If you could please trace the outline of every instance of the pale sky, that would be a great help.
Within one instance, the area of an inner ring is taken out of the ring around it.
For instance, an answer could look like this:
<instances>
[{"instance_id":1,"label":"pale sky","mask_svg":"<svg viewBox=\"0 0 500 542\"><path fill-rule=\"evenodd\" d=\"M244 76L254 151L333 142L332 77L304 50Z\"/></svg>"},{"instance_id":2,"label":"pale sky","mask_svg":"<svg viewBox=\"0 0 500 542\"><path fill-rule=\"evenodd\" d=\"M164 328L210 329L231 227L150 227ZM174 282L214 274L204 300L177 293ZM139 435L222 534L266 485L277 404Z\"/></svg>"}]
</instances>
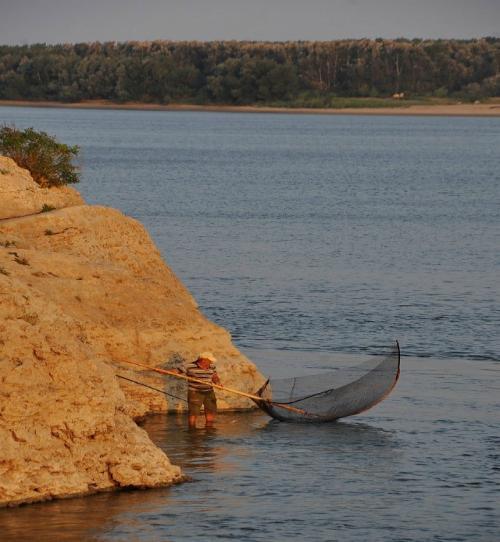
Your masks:
<instances>
[{"instance_id":1,"label":"pale sky","mask_svg":"<svg viewBox=\"0 0 500 542\"><path fill-rule=\"evenodd\" d=\"M164 39L177 40L327 40L345 38L377 37L470 38L486 36L500 37L500 0L140 0L0 0L0 44L7 44L142 40Z\"/></svg>"}]
</instances>

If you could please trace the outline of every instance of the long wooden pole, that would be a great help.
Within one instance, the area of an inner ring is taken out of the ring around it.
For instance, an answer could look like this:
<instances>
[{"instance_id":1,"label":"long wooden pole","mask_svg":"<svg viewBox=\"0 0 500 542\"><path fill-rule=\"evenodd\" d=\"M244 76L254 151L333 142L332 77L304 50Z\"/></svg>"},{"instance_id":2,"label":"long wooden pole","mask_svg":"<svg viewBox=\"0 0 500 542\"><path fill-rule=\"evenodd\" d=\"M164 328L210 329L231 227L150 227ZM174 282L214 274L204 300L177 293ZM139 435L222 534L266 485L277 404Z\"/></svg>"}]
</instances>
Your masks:
<instances>
[{"instance_id":1,"label":"long wooden pole","mask_svg":"<svg viewBox=\"0 0 500 542\"><path fill-rule=\"evenodd\" d=\"M280 403L275 403L259 396L213 383L209 384L214 388L248 398L258 402L266 402L274 404L286 410L301 414L305 414L305 411L291 406ZM140 363L124 360L119 360L121 362L137 366L163 375L167 375L176 378L207 385L206 381L192 377L173 371L151 367Z\"/></svg>"}]
</instances>

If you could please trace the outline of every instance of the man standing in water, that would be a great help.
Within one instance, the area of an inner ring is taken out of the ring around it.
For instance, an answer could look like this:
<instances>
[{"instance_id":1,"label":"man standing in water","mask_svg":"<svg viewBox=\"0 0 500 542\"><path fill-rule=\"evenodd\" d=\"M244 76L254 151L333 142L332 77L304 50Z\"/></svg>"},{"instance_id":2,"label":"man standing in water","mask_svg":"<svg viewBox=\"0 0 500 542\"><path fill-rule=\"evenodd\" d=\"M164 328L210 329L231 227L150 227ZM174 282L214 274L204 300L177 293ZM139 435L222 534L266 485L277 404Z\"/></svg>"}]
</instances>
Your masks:
<instances>
[{"instance_id":1,"label":"man standing in water","mask_svg":"<svg viewBox=\"0 0 500 542\"><path fill-rule=\"evenodd\" d=\"M220 380L215 367L216 358L212 352L202 352L194 362L186 368L186 372L187 376L195 378L204 382L197 382L189 381L188 386L188 424L190 428L196 427L196 419L203 405L206 422L206 426L212 426L214 422L217 411L217 405L215 393L211 383L220 384Z\"/></svg>"}]
</instances>

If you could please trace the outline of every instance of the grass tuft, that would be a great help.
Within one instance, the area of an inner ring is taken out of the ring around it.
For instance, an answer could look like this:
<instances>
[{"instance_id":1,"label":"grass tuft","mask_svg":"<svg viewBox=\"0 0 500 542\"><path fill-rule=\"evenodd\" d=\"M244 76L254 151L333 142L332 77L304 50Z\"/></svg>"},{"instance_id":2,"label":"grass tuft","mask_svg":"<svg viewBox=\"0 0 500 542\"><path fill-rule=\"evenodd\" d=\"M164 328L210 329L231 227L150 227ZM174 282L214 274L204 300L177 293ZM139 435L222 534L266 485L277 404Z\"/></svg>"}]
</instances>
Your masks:
<instances>
[{"instance_id":1,"label":"grass tuft","mask_svg":"<svg viewBox=\"0 0 500 542\"><path fill-rule=\"evenodd\" d=\"M42 207L41 211L42 213L47 212L53 211L57 208L48 204L44 204Z\"/></svg>"}]
</instances>

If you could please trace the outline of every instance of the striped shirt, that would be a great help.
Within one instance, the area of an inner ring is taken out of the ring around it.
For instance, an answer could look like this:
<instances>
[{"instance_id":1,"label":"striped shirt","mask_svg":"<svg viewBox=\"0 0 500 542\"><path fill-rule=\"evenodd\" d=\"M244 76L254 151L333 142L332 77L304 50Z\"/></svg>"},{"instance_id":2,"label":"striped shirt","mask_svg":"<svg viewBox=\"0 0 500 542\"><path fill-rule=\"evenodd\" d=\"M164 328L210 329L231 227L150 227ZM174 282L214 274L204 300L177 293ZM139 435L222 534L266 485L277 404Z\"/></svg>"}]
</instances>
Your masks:
<instances>
[{"instance_id":1,"label":"striped shirt","mask_svg":"<svg viewBox=\"0 0 500 542\"><path fill-rule=\"evenodd\" d=\"M212 377L216 374L216 370L215 365L211 364L208 369L204 369L199 366L195 361L186 368L186 372L187 376L191 377L196 378L205 382L207 384L189 381L188 386L188 390L199 391L208 391L212 390Z\"/></svg>"}]
</instances>

